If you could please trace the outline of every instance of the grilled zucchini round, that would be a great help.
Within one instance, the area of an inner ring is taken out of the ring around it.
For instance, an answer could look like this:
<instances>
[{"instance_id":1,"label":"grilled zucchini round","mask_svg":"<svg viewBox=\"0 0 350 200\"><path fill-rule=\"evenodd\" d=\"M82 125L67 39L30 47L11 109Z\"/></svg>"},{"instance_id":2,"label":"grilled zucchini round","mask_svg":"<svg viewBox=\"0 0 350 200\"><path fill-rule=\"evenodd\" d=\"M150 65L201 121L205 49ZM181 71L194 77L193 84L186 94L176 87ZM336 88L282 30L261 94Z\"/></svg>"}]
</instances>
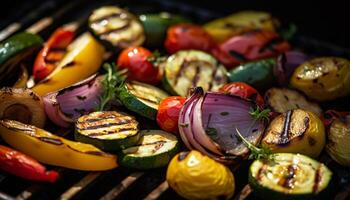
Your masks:
<instances>
[{"instance_id":1,"label":"grilled zucchini round","mask_svg":"<svg viewBox=\"0 0 350 200\"><path fill-rule=\"evenodd\" d=\"M117 151L131 146L137 143L139 139L140 135L139 134L138 123L133 117L128 115L124 113L113 111L104 111L100 112L94 112L87 115L82 116L77 120L76 124L75 139L78 141L91 144L97 147L106 151Z\"/></svg>"}]
</instances>

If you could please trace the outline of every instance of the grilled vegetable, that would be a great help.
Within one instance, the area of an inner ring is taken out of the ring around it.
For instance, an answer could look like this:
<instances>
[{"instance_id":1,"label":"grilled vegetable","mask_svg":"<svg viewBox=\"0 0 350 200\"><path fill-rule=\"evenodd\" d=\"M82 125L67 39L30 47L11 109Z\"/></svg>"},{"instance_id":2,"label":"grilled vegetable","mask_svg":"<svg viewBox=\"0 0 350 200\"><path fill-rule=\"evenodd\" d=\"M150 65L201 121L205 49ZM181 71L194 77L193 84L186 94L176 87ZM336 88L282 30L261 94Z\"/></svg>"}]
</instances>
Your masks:
<instances>
[{"instance_id":1,"label":"grilled vegetable","mask_svg":"<svg viewBox=\"0 0 350 200\"><path fill-rule=\"evenodd\" d=\"M113 49L121 49L132 46L140 46L144 42L145 38L143 27L137 17L125 10L115 6L104 6L93 11L88 20L90 32L108 48Z\"/></svg>"},{"instance_id":2,"label":"grilled vegetable","mask_svg":"<svg viewBox=\"0 0 350 200\"><path fill-rule=\"evenodd\" d=\"M256 103L260 108L264 108L265 106L264 100L263 99L256 89L245 83L241 82L232 82L234 83L229 83L220 88L220 90L219 91L225 94L230 94L230 95L242 97L242 98L250 100Z\"/></svg>"},{"instance_id":3,"label":"grilled vegetable","mask_svg":"<svg viewBox=\"0 0 350 200\"><path fill-rule=\"evenodd\" d=\"M44 45L44 47L39 53L36 58L33 68L33 74L35 82L39 82L45 78L56 68L57 64L61 61L65 54L67 46L73 41L74 36L74 32L67 28L60 27L55 31Z\"/></svg>"},{"instance_id":4,"label":"grilled vegetable","mask_svg":"<svg viewBox=\"0 0 350 200\"><path fill-rule=\"evenodd\" d=\"M222 18L217 19L210 22L204 25L205 30L214 38L216 42L221 43L233 36L240 35L243 33L259 29L270 31L275 31L278 26L278 21L271 16L270 13L257 11L241 11Z\"/></svg>"},{"instance_id":5,"label":"grilled vegetable","mask_svg":"<svg viewBox=\"0 0 350 200\"><path fill-rule=\"evenodd\" d=\"M224 85L227 81L225 68L212 56L201 51L191 50L186 51L181 51L174 54L168 58L165 64L165 71L163 79L163 84L166 90L172 94L182 96L186 96L190 88L195 87L202 87L206 91L218 91L220 87Z\"/></svg>"},{"instance_id":6,"label":"grilled vegetable","mask_svg":"<svg viewBox=\"0 0 350 200\"><path fill-rule=\"evenodd\" d=\"M119 161L121 165L125 167L129 167L139 169L150 169L162 167L166 166L174 155L178 152L179 148L179 143L177 139L174 135L168 133L160 130L145 130L140 132L141 136L139 143L136 145L128 148L121 151Z\"/></svg>"},{"instance_id":7,"label":"grilled vegetable","mask_svg":"<svg viewBox=\"0 0 350 200\"><path fill-rule=\"evenodd\" d=\"M91 144L101 149L108 151L116 151L122 149L124 149L137 143L139 139L138 128L138 122L132 117L126 114L114 111L104 111L102 112L94 112L87 115L82 116L77 120L76 124L75 139L78 141Z\"/></svg>"},{"instance_id":8,"label":"grilled vegetable","mask_svg":"<svg viewBox=\"0 0 350 200\"><path fill-rule=\"evenodd\" d=\"M319 57L321 58L316 58L304 63L297 68L296 69L291 79L291 85L304 93L309 97L316 100L320 101L324 101L333 100L337 98L346 96L346 95L350 94L350 61L346 59L337 57Z\"/></svg>"},{"instance_id":9,"label":"grilled vegetable","mask_svg":"<svg viewBox=\"0 0 350 200\"><path fill-rule=\"evenodd\" d=\"M135 81L131 81L123 85L118 92L118 97L124 106L130 110L135 112L142 116L155 120L156 118L158 107L160 101L168 96L165 92L158 88L150 85Z\"/></svg>"},{"instance_id":10,"label":"grilled vegetable","mask_svg":"<svg viewBox=\"0 0 350 200\"><path fill-rule=\"evenodd\" d=\"M19 76L17 80L13 86L13 87L18 88L25 88L27 87L27 83L29 79L29 76L27 68L22 64L20 70Z\"/></svg>"},{"instance_id":11,"label":"grilled vegetable","mask_svg":"<svg viewBox=\"0 0 350 200\"><path fill-rule=\"evenodd\" d=\"M159 71L159 68L156 66L151 62L149 60L152 56L152 51L151 53L148 49L141 47L130 47L128 48L123 50L119 55L117 62L118 70L121 69L127 69L128 74L127 76L129 80L134 80L143 82L151 84L156 84L160 82L161 78Z\"/></svg>"},{"instance_id":12,"label":"grilled vegetable","mask_svg":"<svg viewBox=\"0 0 350 200\"><path fill-rule=\"evenodd\" d=\"M169 26L183 22L189 22L190 20L182 16L168 13L166 12L162 12L160 13L144 14L139 16L139 18L143 25L146 37L145 45L148 46L154 47L158 47L162 45L166 35L166 32Z\"/></svg>"},{"instance_id":13,"label":"grilled vegetable","mask_svg":"<svg viewBox=\"0 0 350 200\"><path fill-rule=\"evenodd\" d=\"M197 151L191 151L189 152L182 152L176 155L171 161L168 167L167 172L166 179L171 188L175 190L178 194L187 199L231 199L234 193L235 187L235 181L232 172L224 165L219 163Z\"/></svg>"},{"instance_id":14,"label":"grilled vegetable","mask_svg":"<svg viewBox=\"0 0 350 200\"><path fill-rule=\"evenodd\" d=\"M306 156L298 154L283 153L274 154L274 158L273 162L267 162L263 159L254 161L250 167L249 172L249 184L257 194L265 199L278 200L282 199L285 200L297 200L326 198L324 194L331 180L332 172L323 164Z\"/></svg>"},{"instance_id":15,"label":"grilled vegetable","mask_svg":"<svg viewBox=\"0 0 350 200\"><path fill-rule=\"evenodd\" d=\"M44 109L44 105L41 97L29 89L19 88L9 88L5 87L0 90L0 119L10 119L19 121L23 123L30 124L34 125L41 128L44 127L46 118Z\"/></svg>"},{"instance_id":16,"label":"grilled vegetable","mask_svg":"<svg viewBox=\"0 0 350 200\"><path fill-rule=\"evenodd\" d=\"M26 179L34 181L38 181L55 182L60 175L55 171L47 171L45 167L32 158L10 148L0 145L0 169L5 171L16 176Z\"/></svg>"},{"instance_id":17,"label":"grilled vegetable","mask_svg":"<svg viewBox=\"0 0 350 200\"><path fill-rule=\"evenodd\" d=\"M212 54L222 63L227 67L233 67L246 62L251 61L258 60L271 57L275 57L284 52L289 51L290 47L289 43L274 32L257 30L252 32L246 33L242 35L236 36L233 37L223 43L218 46L220 47L212 49Z\"/></svg>"},{"instance_id":18,"label":"grilled vegetable","mask_svg":"<svg viewBox=\"0 0 350 200\"><path fill-rule=\"evenodd\" d=\"M229 73L228 77L230 82L243 82L248 84L252 86L260 91L263 91L269 88L274 84L275 80L273 76L273 68L276 63L275 59L267 59L265 60L258 61L254 62L251 62L240 65L237 67L233 69L228 72Z\"/></svg>"},{"instance_id":19,"label":"grilled vegetable","mask_svg":"<svg viewBox=\"0 0 350 200\"><path fill-rule=\"evenodd\" d=\"M97 171L108 170L117 167L117 158L113 155L106 153L91 145L72 141L59 137L34 126L23 124L19 122L10 120L0 120L0 134L3 140L10 145L20 151L44 163L78 170Z\"/></svg>"},{"instance_id":20,"label":"grilled vegetable","mask_svg":"<svg viewBox=\"0 0 350 200\"><path fill-rule=\"evenodd\" d=\"M171 97L167 97L160 102L157 114L157 122L160 128L166 131L173 133L177 133L179 132L178 128L178 124L179 114L182 107L186 99L186 98L178 96L169 96Z\"/></svg>"},{"instance_id":21,"label":"grilled vegetable","mask_svg":"<svg viewBox=\"0 0 350 200\"><path fill-rule=\"evenodd\" d=\"M181 50L191 50L191 49L204 51L205 52L210 52L216 45L211 37L201 26L190 24L180 24L169 27L167 34L164 46L169 53L175 53Z\"/></svg>"},{"instance_id":22,"label":"grilled vegetable","mask_svg":"<svg viewBox=\"0 0 350 200\"><path fill-rule=\"evenodd\" d=\"M23 32L15 35L11 37L0 43L0 86L11 86L14 84L13 80L16 80L15 76L18 76L18 71L20 71L20 63L26 58L33 54L38 50L38 52L43 42L41 38L37 35L29 33Z\"/></svg>"},{"instance_id":23,"label":"grilled vegetable","mask_svg":"<svg viewBox=\"0 0 350 200\"><path fill-rule=\"evenodd\" d=\"M38 95L43 96L51 92L55 92L64 88L87 78L98 71L103 59L103 55L105 51L103 47L89 34L85 33L79 37L68 46L68 52L52 73L33 87L33 91L35 91Z\"/></svg>"},{"instance_id":24,"label":"grilled vegetable","mask_svg":"<svg viewBox=\"0 0 350 200\"><path fill-rule=\"evenodd\" d=\"M327 153L338 163L343 166L350 167L350 148L349 144L350 138L350 115L346 115L344 116L338 116L340 117L334 119L333 121L330 125L328 133L328 140L326 146Z\"/></svg>"},{"instance_id":25,"label":"grilled vegetable","mask_svg":"<svg viewBox=\"0 0 350 200\"><path fill-rule=\"evenodd\" d=\"M262 145L271 149L275 153L299 153L315 158L320 154L325 144L325 129L323 124L321 120L312 112L299 109L288 111L276 117L270 124L265 133L265 136L262 141Z\"/></svg>"},{"instance_id":26,"label":"grilled vegetable","mask_svg":"<svg viewBox=\"0 0 350 200\"><path fill-rule=\"evenodd\" d=\"M285 88L270 88L265 94L265 99L267 104L272 111L279 113L283 113L293 109L301 109L312 112L318 116L321 116L322 112L322 111L318 104L308 101L304 96L304 95L297 91Z\"/></svg>"}]
</instances>

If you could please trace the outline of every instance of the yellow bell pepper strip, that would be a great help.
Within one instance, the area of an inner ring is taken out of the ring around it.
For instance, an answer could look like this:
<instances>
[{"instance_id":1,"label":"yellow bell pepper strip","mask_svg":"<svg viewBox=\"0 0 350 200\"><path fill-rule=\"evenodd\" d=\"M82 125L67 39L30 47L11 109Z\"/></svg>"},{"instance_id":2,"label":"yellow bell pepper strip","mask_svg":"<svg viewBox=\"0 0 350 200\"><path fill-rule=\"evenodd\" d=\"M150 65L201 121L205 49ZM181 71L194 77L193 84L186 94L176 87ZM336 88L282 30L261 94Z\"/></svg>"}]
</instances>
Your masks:
<instances>
[{"instance_id":1,"label":"yellow bell pepper strip","mask_svg":"<svg viewBox=\"0 0 350 200\"><path fill-rule=\"evenodd\" d=\"M4 141L16 149L32 157L40 162L44 163L73 169L91 171L99 171L112 169L117 167L117 159L114 155L106 153L91 145L72 141L54 135L42 129L37 128L34 126L23 124L19 122L11 120L0 120L0 134Z\"/></svg>"},{"instance_id":2,"label":"yellow bell pepper strip","mask_svg":"<svg viewBox=\"0 0 350 200\"><path fill-rule=\"evenodd\" d=\"M246 32L249 32L253 30L260 29L268 31L275 31L278 26L278 21L272 17L270 13L257 11L243 11L241 12L235 13L225 17L214 20L204 25L205 30L213 37L215 41L219 43L223 42L231 37L242 34Z\"/></svg>"},{"instance_id":3,"label":"yellow bell pepper strip","mask_svg":"<svg viewBox=\"0 0 350 200\"><path fill-rule=\"evenodd\" d=\"M168 167L167 172L166 179L171 188L175 190L178 194L187 199L217 199L221 197L220 199L231 199L234 193L235 187L234 175L224 164L219 163L207 156L200 153L200 152L193 150L189 152L182 152L173 157Z\"/></svg>"},{"instance_id":4,"label":"yellow bell pepper strip","mask_svg":"<svg viewBox=\"0 0 350 200\"><path fill-rule=\"evenodd\" d=\"M19 76L13 87L18 88L26 88L27 81L29 80L29 76L27 68L22 64L21 67L21 71Z\"/></svg>"},{"instance_id":5,"label":"yellow bell pepper strip","mask_svg":"<svg viewBox=\"0 0 350 200\"><path fill-rule=\"evenodd\" d=\"M103 55L105 51L103 47L88 33L85 33L79 37L71 44L67 47L68 51L67 53L51 74L37 84L31 89L41 96L43 96L47 93L57 91L68 86L78 82L90 76L98 71L103 60Z\"/></svg>"}]
</instances>

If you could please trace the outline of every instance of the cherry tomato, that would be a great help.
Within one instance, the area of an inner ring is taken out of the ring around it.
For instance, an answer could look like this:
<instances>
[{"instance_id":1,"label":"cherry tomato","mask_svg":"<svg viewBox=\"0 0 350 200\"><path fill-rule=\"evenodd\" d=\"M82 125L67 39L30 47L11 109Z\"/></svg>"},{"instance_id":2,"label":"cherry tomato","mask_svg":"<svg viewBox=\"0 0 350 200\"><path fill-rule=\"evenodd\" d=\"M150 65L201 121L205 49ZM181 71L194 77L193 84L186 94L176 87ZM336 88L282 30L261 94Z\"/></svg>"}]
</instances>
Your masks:
<instances>
[{"instance_id":1,"label":"cherry tomato","mask_svg":"<svg viewBox=\"0 0 350 200\"><path fill-rule=\"evenodd\" d=\"M33 68L33 76L36 83L45 78L56 68L57 64L61 61L65 54L67 46L73 41L75 33L67 28L58 28L50 37L44 46L37 56Z\"/></svg>"},{"instance_id":2,"label":"cherry tomato","mask_svg":"<svg viewBox=\"0 0 350 200\"><path fill-rule=\"evenodd\" d=\"M178 120L180 111L186 99L185 97L175 96L171 96L162 100L159 105L157 116L157 122L158 124L163 130L174 133L178 133Z\"/></svg>"},{"instance_id":3,"label":"cherry tomato","mask_svg":"<svg viewBox=\"0 0 350 200\"><path fill-rule=\"evenodd\" d=\"M263 31L259 30L259 31L250 32L245 34L233 37L223 43L216 48L213 48L211 53L221 62L227 67L232 67L245 62L276 56L280 54L289 50L290 46L288 42L280 37L277 33L269 31Z\"/></svg>"},{"instance_id":4,"label":"cherry tomato","mask_svg":"<svg viewBox=\"0 0 350 200\"><path fill-rule=\"evenodd\" d=\"M232 95L237 96L254 101L260 108L264 108L264 101L262 97L255 88L245 83L241 82L232 82L234 83L229 83L223 86L219 89L220 92L225 93Z\"/></svg>"},{"instance_id":5,"label":"cherry tomato","mask_svg":"<svg viewBox=\"0 0 350 200\"><path fill-rule=\"evenodd\" d=\"M120 54L117 61L117 63L118 67L119 65L119 69L128 69L128 79L130 80L134 80L151 84L157 84L161 80L161 76L159 74L159 68L155 67L153 63L147 60L151 55L152 57L152 52L142 47L131 47L124 49Z\"/></svg>"},{"instance_id":6,"label":"cherry tomato","mask_svg":"<svg viewBox=\"0 0 350 200\"><path fill-rule=\"evenodd\" d=\"M200 50L208 52L215 46L215 43L211 36L200 26L189 24L179 24L170 27L167 32L167 36L165 42L165 47L169 53L174 53L180 50L193 49Z\"/></svg>"}]
</instances>

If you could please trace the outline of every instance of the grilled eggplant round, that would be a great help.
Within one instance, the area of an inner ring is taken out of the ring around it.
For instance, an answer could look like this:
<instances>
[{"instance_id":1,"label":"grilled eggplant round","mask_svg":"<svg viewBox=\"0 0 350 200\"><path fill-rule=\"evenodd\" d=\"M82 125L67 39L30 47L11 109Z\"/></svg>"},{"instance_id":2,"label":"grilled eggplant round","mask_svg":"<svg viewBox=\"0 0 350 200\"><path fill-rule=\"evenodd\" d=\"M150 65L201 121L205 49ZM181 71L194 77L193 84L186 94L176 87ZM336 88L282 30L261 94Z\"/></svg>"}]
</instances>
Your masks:
<instances>
[{"instance_id":1,"label":"grilled eggplant round","mask_svg":"<svg viewBox=\"0 0 350 200\"><path fill-rule=\"evenodd\" d=\"M128 115L124 113L113 111L104 111L100 112L94 112L87 115L82 116L77 120L76 124L75 139L78 141L91 144L101 149L108 151L117 151L131 146L137 143L139 139L140 135L139 134L138 123L133 117Z\"/></svg>"},{"instance_id":2,"label":"grilled eggplant round","mask_svg":"<svg viewBox=\"0 0 350 200\"><path fill-rule=\"evenodd\" d=\"M108 48L113 50L116 49L121 49L132 46L140 46L144 42L145 38L143 26L137 17L125 10L115 6L104 6L93 11L88 20L90 32Z\"/></svg>"},{"instance_id":3,"label":"grilled eggplant round","mask_svg":"<svg viewBox=\"0 0 350 200\"><path fill-rule=\"evenodd\" d=\"M165 89L170 93L174 95L185 96L187 95L190 88L198 87L202 87L206 91L218 91L223 85L227 83L226 70L224 66L218 62L215 58L208 54L204 52L196 50L185 50L177 52L168 58L165 64L165 70L163 80L163 84Z\"/></svg>"},{"instance_id":4,"label":"grilled eggplant round","mask_svg":"<svg viewBox=\"0 0 350 200\"><path fill-rule=\"evenodd\" d=\"M6 119L15 120L26 124L30 124L40 128L44 127L46 119L43 101L41 97L29 89L19 88L9 88L5 87L0 90L0 119Z\"/></svg>"},{"instance_id":5,"label":"grilled eggplant round","mask_svg":"<svg viewBox=\"0 0 350 200\"><path fill-rule=\"evenodd\" d=\"M265 199L275 200L279 200L281 199L286 200L327 199L326 194L326 189L331 181L332 173L325 165L314 160L306 156L298 154L283 153L279 153L273 155L273 161L269 162L265 160L257 160L252 163L249 170L249 184L257 194Z\"/></svg>"},{"instance_id":6,"label":"grilled eggplant round","mask_svg":"<svg viewBox=\"0 0 350 200\"><path fill-rule=\"evenodd\" d=\"M322 122L314 113L299 109L291 110L276 117L270 124L265 133L265 136L262 141L262 145L267 147L271 149L275 153L299 153L315 158L320 154L325 144L326 139L324 126Z\"/></svg>"},{"instance_id":7,"label":"grilled eggplant round","mask_svg":"<svg viewBox=\"0 0 350 200\"><path fill-rule=\"evenodd\" d=\"M270 88L265 94L265 101L268 107L273 111L279 113L283 113L293 109L303 109L312 112L318 116L321 116L322 112L322 111L319 105L315 103L308 101L304 96L304 95L297 91L286 88Z\"/></svg>"}]
</instances>

